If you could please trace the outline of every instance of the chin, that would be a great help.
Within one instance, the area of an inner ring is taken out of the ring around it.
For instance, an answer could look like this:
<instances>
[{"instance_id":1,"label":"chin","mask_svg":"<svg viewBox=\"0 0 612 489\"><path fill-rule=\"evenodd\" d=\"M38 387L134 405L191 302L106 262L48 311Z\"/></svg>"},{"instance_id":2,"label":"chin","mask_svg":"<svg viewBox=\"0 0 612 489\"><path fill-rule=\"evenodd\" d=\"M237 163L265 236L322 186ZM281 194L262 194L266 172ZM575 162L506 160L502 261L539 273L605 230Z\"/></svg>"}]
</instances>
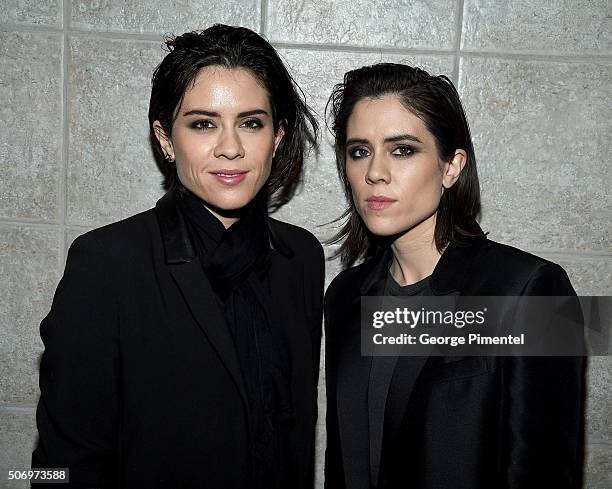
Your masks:
<instances>
[{"instance_id":1,"label":"chin","mask_svg":"<svg viewBox=\"0 0 612 489\"><path fill-rule=\"evenodd\" d=\"M231 198L211 199L208 203L213 207L221 211L236 211L244 207L250 203L254 198L256 194L250 196L232 196Z\"/></svg>"},{"instance_id":2,"label":"chin","mask_svg":"<svg viewBox=\"0 0 612 489\"><path fill-rule=\"evenodd\" d=\"M368 218L363 219L366 226L371 233L377 236L383 237L396 235L400 233L406 229L405 227L398 226L397 221L392 219L373 216L369 216Z\"/></svg>"}]
</instances>

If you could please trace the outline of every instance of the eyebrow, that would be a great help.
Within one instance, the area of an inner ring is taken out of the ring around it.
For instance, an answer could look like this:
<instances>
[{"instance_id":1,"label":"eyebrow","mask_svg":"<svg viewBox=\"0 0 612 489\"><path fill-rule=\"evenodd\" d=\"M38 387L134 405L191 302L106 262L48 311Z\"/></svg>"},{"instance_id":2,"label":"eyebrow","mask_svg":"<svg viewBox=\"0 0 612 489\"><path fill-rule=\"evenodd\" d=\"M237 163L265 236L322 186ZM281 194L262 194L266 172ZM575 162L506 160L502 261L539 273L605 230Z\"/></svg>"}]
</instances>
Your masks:
<instances>
[{"instance_id":1,"label":"eyebrow","mask_svg":"<svg viewBox=\"0 0 612 489\"><path fill-rule=\"evenodd\" d=\"M201 115L211 117L220 117L221 115L220 113L203 109L194 109L183 113L184 117L192 115ZM251 109L253 110L244 111L239 113L237 117L246 117L254 115L269 115L267 111L263 109Z\"/></svg>"},{"instance_id":2,"label":"eyebrow","mask_svg":"<svg viewBox=\"0 0 612 489\"><path fill-rule=\"evenodd\" d=\"M384 143L390 143L409 140L409 141L413 141L417 143L423 144L421 140L417 137L413 135L409 134L402 134L393 136L384 139ZM352 138L346 141L346 145L357 144L366 144L370 142L366 139Z\"/></svg>"}]
</instances>

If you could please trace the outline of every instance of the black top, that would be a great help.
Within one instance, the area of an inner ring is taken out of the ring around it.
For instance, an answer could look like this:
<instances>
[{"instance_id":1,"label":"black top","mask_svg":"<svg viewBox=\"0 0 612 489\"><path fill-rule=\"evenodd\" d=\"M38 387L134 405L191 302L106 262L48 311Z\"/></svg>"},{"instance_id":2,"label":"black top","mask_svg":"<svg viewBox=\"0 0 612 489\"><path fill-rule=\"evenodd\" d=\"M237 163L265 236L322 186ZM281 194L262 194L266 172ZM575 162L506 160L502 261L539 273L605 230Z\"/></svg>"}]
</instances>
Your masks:
<instances>
[{"instance_id":1,"label":"black top","mask_svg":"<svg viewBox=\"0 0 612 489\"><path fill-rule=\"evenodd\" d=\"M368 487L426 489L441 488L468 489L553 487L567 489L580 488L582 460L584 358L574 357L374 357L371 368L360 355L360 297L382 295L387 281L391 249L379 256L341 273L328 287L325 300L327 413L327 443L324 486L329 489L351 489ZM576 296L564 270L554 263L484 238L473 238L467 246L448 246L428 281L431 295L508 296L503 306L512 311L515 296ZM367 416L362 415L363 404L355 404L354 386L363 382L367 383ZM359 446L369 446L369 469L363 470L363 456L354 453L354 440L368 439ZM575 317L580 322L580 308L576 299ZM369 481L363 482L364 473L369 475Z\"/></svg>"},{"instance_id":2,"label":"black top","mask_svg":"<svg viewBox=\"0 0 612 489\"><path fill-rule=\"evenodd\" d=\"M220 487L231 489L248 487L252 477L249 467L253 418L234 341L176 202L176 195L172 190L159 201L156 208L82 235L71 245L63 278L58 286L49 315L41 322L41 334L45 347L40 369L41 398L37 410L39 442L32 459L33 467L69 467L70 483L65 487L134 488L187 488ZM285 336L291 365L290 382L295 419L279 445L282 487L312 489L314 473L314 448L324 266L323 249L314 236L301 228L268 218L271 248L268 276L272 299Z\"/></svg>"},{"instance_id":3,"label":"black top","mask_svg":"<svg viewBox=\"0 0 612 489\"><path fill-rule=\"evenodd\" d=\"M392 275L390 271L388 273L384 291L384 295L399 296L413 296L428 295L427 293L429 289L429 282L430 276L428 276L415 283L404 286L399 285Z\"/></svg>"}]
</instances>

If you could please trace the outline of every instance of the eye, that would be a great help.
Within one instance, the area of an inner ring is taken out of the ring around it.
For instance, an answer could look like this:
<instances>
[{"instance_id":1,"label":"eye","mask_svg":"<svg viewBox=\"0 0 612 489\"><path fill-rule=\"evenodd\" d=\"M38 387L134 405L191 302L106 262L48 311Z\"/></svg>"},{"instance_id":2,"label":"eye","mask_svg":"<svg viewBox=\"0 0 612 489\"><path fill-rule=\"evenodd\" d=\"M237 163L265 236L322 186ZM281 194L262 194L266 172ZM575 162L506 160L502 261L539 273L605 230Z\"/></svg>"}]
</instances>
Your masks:
<instances>
[{"instance_id":1,"label":"eye","mask_svg":"<svg viewBox=\"0 0 612 489\"><path fill-rule=\"evenodd\" d=\"M366 157L370 154L368 150L366 148L362 147L354 147L356 148L351 148L348 153L350 158L354 160L361 159Z\"/></svg>"},{"instance_id":2,"label":"eye","mask_svg":"<svg viewBox=\"0 0 612 489\"><path fill-rule=\"evenodd\" d=\"M241 127L244 127L248 129L258 129L264 126L261 120L254 118L256 119L249 119L245 121L241 124Z\"/></svg>"},{"instance_id":3,"label":"eye","mask_svg":"<svg viewBox=\"0 0 612 489\"><path fill-rule=\"evenodd\" d=\"M206 130L211 129L216 127L213 122L214 121L203 119L201 120L197 120L191 123L191 127L195 129L202 130Z\"/></svg>"},{"instance_id":4,"label":"eye","mask_svg":"<svg viewBox=\"0 0 612 489\"><path fill-rule=\"evenodd\" d=\"M412 147L405 145L399 145L392 151L392 155L403 157L407 157L412 155L416 151Z\"/></svg>"}]
</instances>

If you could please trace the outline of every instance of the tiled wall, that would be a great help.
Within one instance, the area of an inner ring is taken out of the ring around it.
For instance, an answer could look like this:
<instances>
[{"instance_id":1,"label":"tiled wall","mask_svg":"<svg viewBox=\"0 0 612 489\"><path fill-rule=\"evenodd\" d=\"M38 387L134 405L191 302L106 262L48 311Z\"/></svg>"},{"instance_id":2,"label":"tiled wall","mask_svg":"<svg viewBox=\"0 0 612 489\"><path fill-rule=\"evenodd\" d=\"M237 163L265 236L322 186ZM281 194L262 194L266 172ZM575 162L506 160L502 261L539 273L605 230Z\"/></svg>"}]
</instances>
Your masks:
<instances>
[{"instance_id":1,"label":"tiled wall","mask_svg":"<svg viewBox=\"0 0 612 489\"><path fill-rule=\"evenodd\" d=\"M496 239L548 257L564 265L580 294L612 295L612 201L609 188L612 99L612 5L609 0L542 1L516 0L320 0L222 0L169 2L165 0L3 0L0 17L0 487L26 487L23 483L6 482L7 470L27 467L35 438L34 409L38 394L37 369L42 346L38 334L38 323L46 313L62 270L67 246L81 232L151 207L161 194L160 178L147 144L147 110L151 71L163 56L161 38L164 33L178 33L220 22L245 25L266 35L280 51L319 115L333 86L350 67L386 60L415 63L435 72L448 74L459 86L473 130L484 198L483 227ZM587 488L612 488L612 363L609 358L594 358L589 367ZM329 137L325 138L319 158L311 160L303 191L278 217L306 226L322 239L332 234L331 226L319 226L337 216L344 205L334 168ZM324 446L324 411L320 412L318 484L322 488L322 450ZM340 270L336 262L329 264L328 281ZM324 391L319 396L324 410Z\"/></svg>"}]
</instances>

